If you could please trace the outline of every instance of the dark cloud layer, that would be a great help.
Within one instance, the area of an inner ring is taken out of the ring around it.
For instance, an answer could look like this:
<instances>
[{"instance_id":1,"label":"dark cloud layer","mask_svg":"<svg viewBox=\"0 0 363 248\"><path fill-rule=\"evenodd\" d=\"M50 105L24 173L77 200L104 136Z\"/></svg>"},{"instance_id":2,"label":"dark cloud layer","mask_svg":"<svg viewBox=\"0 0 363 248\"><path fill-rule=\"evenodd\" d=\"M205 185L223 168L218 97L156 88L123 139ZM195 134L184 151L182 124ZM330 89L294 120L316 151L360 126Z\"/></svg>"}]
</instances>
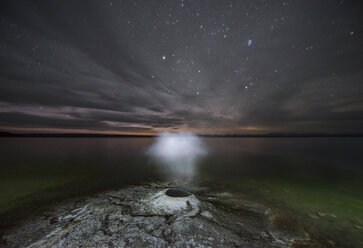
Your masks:
<instances>
[{"instance_id":1,"label":"dark cloud layer","mask_svg":"<svg viewBox=\"0 0 363 248\"><path fill-rule=\"evenodd\" d=\"M329 132L363 132L363 52L362 41L363 23L359 1L187 1L104 1L100 0L86 1L9 1L0 2L0 130L79 130L103 132L132 132L147 133L165 130L188 130L201 133Z\"/></svg>"}]
</instances>

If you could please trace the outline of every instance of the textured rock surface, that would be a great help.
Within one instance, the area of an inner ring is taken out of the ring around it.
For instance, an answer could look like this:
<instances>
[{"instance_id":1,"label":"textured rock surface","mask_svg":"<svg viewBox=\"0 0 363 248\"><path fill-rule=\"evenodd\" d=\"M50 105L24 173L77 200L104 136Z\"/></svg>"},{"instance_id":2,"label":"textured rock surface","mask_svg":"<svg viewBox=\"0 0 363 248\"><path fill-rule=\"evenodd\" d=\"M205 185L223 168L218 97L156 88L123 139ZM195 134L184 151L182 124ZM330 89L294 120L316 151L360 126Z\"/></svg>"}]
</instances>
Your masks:
<instances>
[{"instance_id":1,"label":"textured rock surface","mask_svg":"<svg viewBox=\"0 0 363 248\"><path fill-rule=\"evenodd\" d=\"M296 242L305 242L308 238L275 226L272 210L262 205L246 201L227 193L213 193L200 188L187 188L193 194L187 197L172 198L165 195L165 191L174 186L170 184L152 184L148 185L131 187L83 199L77 202L70 202L58 207L53 211L31 219L9 231L3 238L6 247L291 247Z\"/></svg>"}]
</instances>

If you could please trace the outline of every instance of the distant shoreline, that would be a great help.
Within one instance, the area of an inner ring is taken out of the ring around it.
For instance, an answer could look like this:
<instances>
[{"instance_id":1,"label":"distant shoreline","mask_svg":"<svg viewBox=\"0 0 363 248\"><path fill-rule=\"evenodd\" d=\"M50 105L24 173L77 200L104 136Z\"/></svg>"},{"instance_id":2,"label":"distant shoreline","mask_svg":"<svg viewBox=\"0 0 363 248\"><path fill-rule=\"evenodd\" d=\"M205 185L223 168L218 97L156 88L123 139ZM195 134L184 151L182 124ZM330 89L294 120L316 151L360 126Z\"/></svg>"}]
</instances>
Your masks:
<instances>
[{"instance_id":1,"label":"distant shoreline","mask_svg":"<svg viewBox=\"0 0 363 248\"><path fill-rule=\"evenodd\" d=\"M0 137L28 138L26 137L33 138L150 138L157 137L157 135L117 135L107 134L71 133L18 133L0 132ZM285 133L287 134L274 133L269 134L231 134L217 135L219 134L211 135L206 135L200 134L199 137L208 138L302 138L325 137L363 137L363 134L346 134L342 133L338 134L321 134L317 133L307 134L293 134Z\"/></svg>"}]
</instances>

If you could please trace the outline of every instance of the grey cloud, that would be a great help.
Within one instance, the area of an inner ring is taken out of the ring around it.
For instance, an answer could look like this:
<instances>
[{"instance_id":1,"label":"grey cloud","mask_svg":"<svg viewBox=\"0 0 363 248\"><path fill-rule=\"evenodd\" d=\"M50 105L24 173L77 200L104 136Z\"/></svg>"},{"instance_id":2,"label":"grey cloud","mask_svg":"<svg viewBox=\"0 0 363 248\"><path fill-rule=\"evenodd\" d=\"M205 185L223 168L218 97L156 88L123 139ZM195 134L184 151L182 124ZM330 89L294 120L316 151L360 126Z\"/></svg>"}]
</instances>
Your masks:
<instances>
[{"instance_id":1,"label":"grey cloud","mask_svg":"<svg viewBox=\"0 0 363 248\"><path fill-rule=\"evenodd\" d=\"M110 3L103 1L53 1L2 1L0 11L0 103L0 122L2 126L20 126L66 128L80 128L104 131L120 130L141 131L159 131L163 129L186 128L202 132L231 132L251 126L260 127L265 131L322 132L328 129L333 132L362 131L359 125L363 120L362 58L363 52L361 44L362 20L357 4L335 1L320 3L296 1L283 6L279 1L266 3L257 1L231 1L232 7L224 1L189 2L182 8L177 2L145 1L123 1Z\"/></svg>"}]
</instances>

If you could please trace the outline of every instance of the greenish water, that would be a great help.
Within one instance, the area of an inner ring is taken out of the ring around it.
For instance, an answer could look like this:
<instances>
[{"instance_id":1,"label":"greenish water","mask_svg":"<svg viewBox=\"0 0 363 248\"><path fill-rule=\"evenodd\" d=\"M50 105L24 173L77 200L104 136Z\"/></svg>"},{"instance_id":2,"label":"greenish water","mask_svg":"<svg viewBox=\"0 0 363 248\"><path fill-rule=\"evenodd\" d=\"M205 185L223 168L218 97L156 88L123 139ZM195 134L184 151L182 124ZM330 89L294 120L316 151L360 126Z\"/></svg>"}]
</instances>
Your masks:
<instances>
[{"instance_id":1,"label":"greenish water","mask_svg":"<svg viewBox=\"0 0 363 248\"><path fill-rule=\"evenodd\" d=\"M317 239L322 239L328 246L332 241L339 247L363 247L363 160L361 154L363 138L215 138L203 139L208 148L208 155L199 161L194 182L216 190L235 192L249 199L260 202L280 211L285 222L290 222L292 228L297 225L303 227ZM145 154L145 150L154 140L150 138L0 138L0 218L3 230L11 222L38 211L53 202L82 195L87 195L110 189L119 188L127 184L137 184L155 180L163 179L164 175L156 163L151 161Z\"/></svg>"}]
</instances>

